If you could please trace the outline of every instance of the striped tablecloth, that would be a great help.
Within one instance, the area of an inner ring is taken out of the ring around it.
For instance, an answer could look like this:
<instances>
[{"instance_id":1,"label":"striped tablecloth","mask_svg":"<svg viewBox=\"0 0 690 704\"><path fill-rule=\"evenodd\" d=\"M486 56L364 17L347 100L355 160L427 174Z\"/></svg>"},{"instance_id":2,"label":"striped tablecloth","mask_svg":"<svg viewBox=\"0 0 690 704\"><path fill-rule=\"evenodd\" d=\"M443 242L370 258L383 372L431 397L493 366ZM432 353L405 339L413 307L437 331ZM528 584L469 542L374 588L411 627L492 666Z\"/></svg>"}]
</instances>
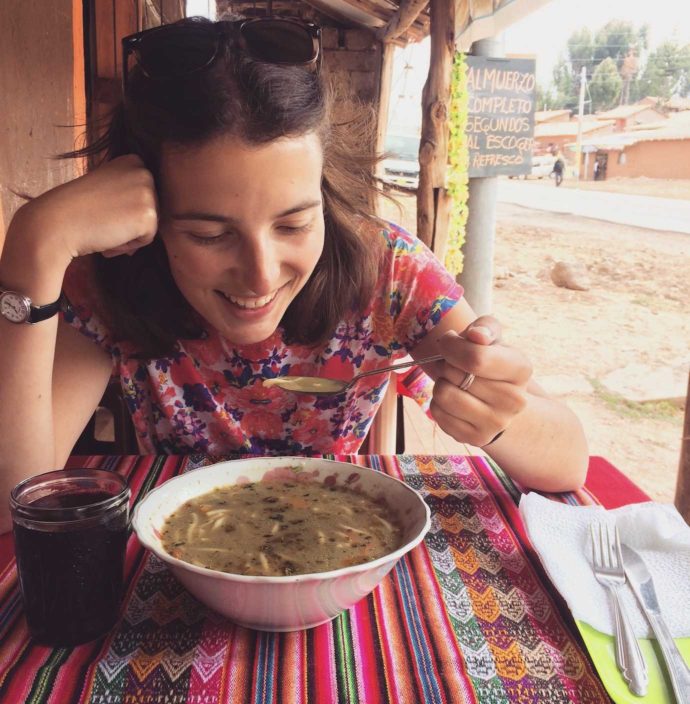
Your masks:
<instances>
[{"instance_id":1,"label":"striped tablecloth","mask_svg":"<svg viewBox=\"0 0 690 704\"><path fill-rule=\"evenodd\" d=\"M143 550L134 535L129 539L126 561L127 592L121 620L107 638L75 648L51 649L30 642L19 598L16 570L7 535L0 542L0 702L12 704L93 702L99 704L332 703L339 702L432 704L450 702L512 703L609 702L562 600L545 576L523 530L517 507L520 491L497 467L482 457L396 456L335 457L372 467L402 479L422 493L432 510L432 527L423 544L406 556L372 594L331 622L307 631L279 634L262 633L238 627L200 605L174 579L160 561ZM69 466L105 467L127 476L136 502L156 484L209 459L174 457L72 457ZM602 458L592 458L586 490L552 498L578 504L601 503L610 508L647 497Z\"/></svg>"}]
</instances>

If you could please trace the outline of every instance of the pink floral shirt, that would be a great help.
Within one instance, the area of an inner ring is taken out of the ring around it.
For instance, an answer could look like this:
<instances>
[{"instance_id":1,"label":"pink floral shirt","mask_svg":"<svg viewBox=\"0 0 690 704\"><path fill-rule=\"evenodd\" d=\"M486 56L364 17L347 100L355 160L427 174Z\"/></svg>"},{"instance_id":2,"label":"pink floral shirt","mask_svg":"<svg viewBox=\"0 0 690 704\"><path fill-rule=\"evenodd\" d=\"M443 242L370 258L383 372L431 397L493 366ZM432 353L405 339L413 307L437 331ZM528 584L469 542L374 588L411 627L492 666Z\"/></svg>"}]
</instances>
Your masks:
<instances>
[{"instance_id":1,"label":"pink floral shirt","mask_svg":"<svg viewBox=\"0 0 690 704\"><path fill-rule=\"evenodd\" d=\"M381 231L387 245L374 297L365 313L353 313L340 322L329 341L316 347L285 344L281 327L264 342L239 347L210 329L203 340L179 340L171 356L148 360L136 359L134 346L124 342L113 343L109 332L81 295L67 288L70 304L64 314L64 319L110 353L135 425L141 452L153 454L227 454L298 455L314 453L357 453L388 385L388 374L366 377L344 395L320 398L295 394L273 387L264 387L260 380L287 374L349 378L358 372L375 369L407 355L459 300L463 291L423 243L395 225Z\"/></svg>"}]
</instances>

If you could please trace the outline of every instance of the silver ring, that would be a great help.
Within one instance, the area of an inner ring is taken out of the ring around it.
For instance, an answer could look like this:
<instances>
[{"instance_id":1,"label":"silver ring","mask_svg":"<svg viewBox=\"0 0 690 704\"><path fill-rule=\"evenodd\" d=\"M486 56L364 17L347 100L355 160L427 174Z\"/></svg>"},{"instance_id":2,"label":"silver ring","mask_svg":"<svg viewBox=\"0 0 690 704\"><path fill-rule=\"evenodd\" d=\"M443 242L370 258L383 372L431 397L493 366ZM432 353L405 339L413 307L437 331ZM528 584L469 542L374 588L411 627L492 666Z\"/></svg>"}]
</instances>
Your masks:
<instances>
[{"instance_id":1,"label":"silver ring","mask_svg":"<svg viewBox=\"0 0 690 704\"><path fill-rule=\"evenodd\" d=\"M467 372L465 377L462 382L459 386L459 389L463 391L468 391L470 387L476 378L474 374Z\"/></svg>"}]
</instances>

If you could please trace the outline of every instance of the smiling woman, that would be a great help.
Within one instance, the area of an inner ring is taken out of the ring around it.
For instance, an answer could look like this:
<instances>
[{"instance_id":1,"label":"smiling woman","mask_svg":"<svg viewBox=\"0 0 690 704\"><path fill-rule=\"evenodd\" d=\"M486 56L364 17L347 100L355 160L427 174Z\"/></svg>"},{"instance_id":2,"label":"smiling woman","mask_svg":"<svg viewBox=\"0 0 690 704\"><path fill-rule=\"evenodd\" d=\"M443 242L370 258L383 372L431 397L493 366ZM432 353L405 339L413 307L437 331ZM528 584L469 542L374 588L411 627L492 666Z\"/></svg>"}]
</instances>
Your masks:
<instances>
[{"instance_id":1,"label":"smiling woman","mask_svg":"<svg viewBox=\"0 0 690 704\"><path fill-rule=\"evenodd\" d=\"M146 453L274 454L356 453L388 385L388 375L368 375L334 398L297 395L261 381L288 374L349 379L359 372L375 371L408 354L417 359L440 354L444 359L425 368L436 381L431 411L443 429L460 441L486 445L521 482L554 490L572 488L582 481L587 454L577 420L531 381L531 366L521 353L500 343L500 324L490 317L476 318L454 279L419 240L368 211L375 194L374 165L365 136L354 124L332 118L337 107L321 78L320 28L298 20L273 18L216 24L196 17L124 38L124 95L104 135L73 157L87 155L100 164L86 175L38 197L21 209L10 226L0 265L1 288L29 298L35 309L67 296L62 314L29 326L7 314L0 315L0 475L7 489L25 476L62 465L112 375L119 381L136 429L140 450Z\"/></svg>"},{"instance_id":2,"label":"smiling woman","mask_svg":"<svg viewBox=\"0 0 690 704\"><path fill-rule=\"evenodd\" d=\"M195 150L167 148L163 150L161 176L161 221L159 229L175 283L189 304L223 336L239 344L259 343L269 337L278 327L292 301L307 283L322 254L324 243L324 222L321 195L322 151L319 137L311 133L294 139L273 141L265 145L249 146L226 137L215 138Z\"/></svg>"}]
</instances>

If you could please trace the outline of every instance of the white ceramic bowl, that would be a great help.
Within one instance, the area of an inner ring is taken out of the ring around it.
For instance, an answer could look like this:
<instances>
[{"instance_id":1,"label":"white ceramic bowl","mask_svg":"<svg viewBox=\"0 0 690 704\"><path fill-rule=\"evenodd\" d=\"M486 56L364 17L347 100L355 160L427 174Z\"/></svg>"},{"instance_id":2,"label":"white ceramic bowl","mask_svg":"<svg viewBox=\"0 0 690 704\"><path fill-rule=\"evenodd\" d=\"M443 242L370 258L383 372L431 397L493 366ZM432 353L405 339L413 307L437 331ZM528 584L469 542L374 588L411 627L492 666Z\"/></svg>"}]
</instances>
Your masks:
<instances>
[{"instance_id":1,"label":"white ceramic bowl","mask_svg":"<svg viewBox=\"0 0 690 704\"><path fill-rule=\"evenodd\" d=\"M348 463L301 457L272 457L229 461L197 469L171 479L149 493L137 507L132 518L133 527L143 545L168 564L174 575L199 601L241 625L259 630L290 631L313 627L330 620L371 592L401 557L421 542L430 526L430 511L420 495L404 483L378 471ZM163 549L161 531L165 519L186 501L219 487L259 480L281 467L290 467L316 481L335 480L336 484L359 488L372 498L385 498L403 528L403 546L385 556L367 563L321 573L276 577L229 574L193 565L173 557Z\"/></svg>"}]
</instances>

